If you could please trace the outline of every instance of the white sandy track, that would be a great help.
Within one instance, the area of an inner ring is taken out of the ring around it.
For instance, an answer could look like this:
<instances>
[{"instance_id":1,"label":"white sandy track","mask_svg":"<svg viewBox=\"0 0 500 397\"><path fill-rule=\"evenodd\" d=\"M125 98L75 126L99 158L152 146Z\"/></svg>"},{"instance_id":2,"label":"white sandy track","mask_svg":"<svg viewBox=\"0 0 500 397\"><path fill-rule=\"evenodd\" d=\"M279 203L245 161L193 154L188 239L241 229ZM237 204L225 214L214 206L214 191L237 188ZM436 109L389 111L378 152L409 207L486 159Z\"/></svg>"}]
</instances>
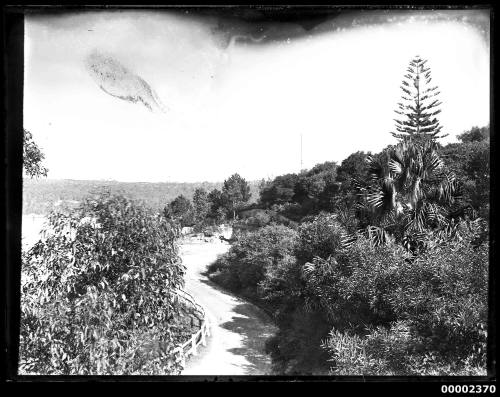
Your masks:
<instances>
[{"instance_id":1,"label":"white sandy track","mask_svg":"<svg viewBox=\"0 0 500 397\"><path fill-rule=\"evenodd\" d=\"M229 249L229 244L217 241L207 242L200 240L191 240L183 242L180 247L180 254L187 269L185 290L193 296L197 302L204 306L209 318L211 335L207 340L207 347L199 346L198 355L190 357L187 362L183 375L259 375L270 374L270 359L264 352L265 340L275 332L275 328L270 319L264 312L255 306L222 290L202 275L206 270L206 266L216 259L216 257Z\"/></svg>"}]
</instances>

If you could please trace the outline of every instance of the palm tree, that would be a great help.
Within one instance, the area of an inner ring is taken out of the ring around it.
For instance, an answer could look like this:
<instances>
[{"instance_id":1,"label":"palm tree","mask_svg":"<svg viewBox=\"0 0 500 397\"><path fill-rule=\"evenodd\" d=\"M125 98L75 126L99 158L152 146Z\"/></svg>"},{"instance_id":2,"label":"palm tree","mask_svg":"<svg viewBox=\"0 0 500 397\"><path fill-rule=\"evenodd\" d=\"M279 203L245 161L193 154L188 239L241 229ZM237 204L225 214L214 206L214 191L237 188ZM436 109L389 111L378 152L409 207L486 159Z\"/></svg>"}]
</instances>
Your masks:
<instances>
[{"instance_id":1,"label":"palm tree","mask_svg":"<svg viewBox=\"0 0 500 397\"><path fill-rule=\"evenodd\" d=\"M358 213L365 219L366 233L378 244L385 243L391 233L408 247L421 240L427 230L443 227L449 217L450 209L457 201L458 191L454 175L446 171L443 163L438 154L437 140L442 128L436 116L442 111L438 108L442 103L436 98L439 94L438 87L430 84L432 80L430 68L426 65L427 61L416 56L410 62L401 85L402 95L396 111L400 116L395 122L396 131L391 134L399 140L396 146L387 148L383 153L376 156L368 156L367 161L369 177L365 183L356 183L361 200L357 204Z\"/></svg>"},{"instance_id":2,"label":"palm tree","mask_svg":"<svg viewBox=\"0 0 500 397\"><path fill-rule=\"evenodd\" d=\"M405 139L379 156L369 156L367 160L368 165L369 181L363 185L358 185L358 190L362 199L358 207L368 213L370 225L368 230L380 244L386 240L388 232L405 241L419 240L426 231L442 227L447 223L451 209L459 197L456 181L454 175L446 170L437 150L437 143L433 140L425 140L417 144L411 139Z\"/></svg>"}]
</instances>

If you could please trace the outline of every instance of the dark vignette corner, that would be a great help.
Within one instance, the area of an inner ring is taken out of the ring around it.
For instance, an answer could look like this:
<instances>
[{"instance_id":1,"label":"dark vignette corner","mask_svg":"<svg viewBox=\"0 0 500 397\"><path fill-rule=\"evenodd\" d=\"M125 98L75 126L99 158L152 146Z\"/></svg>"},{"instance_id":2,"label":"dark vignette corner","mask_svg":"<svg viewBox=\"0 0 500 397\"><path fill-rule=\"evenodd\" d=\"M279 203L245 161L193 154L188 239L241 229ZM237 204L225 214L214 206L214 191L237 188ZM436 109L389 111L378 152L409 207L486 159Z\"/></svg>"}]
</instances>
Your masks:
<instances>
[{"instance_id":1,"label":"dark vignette corner","mask_svg":"<svg viewBox=\"0 0 500 397\"><path fill-rule=\"evenodd\" d=\"M4 229L2 249L2 273L4 282L2 297L2 322L6 324L2 328L4 336L2 342L2 376L6 379L14 379L17 374L17 365L19 334L20 302L21 238L22 184L22 139L23 111L23 96L24 14L17 8L2 7L3 37L3 89L4 105L2 109L3 114L3 135L4 149L3 156L3 184L1 220Z\"/></svg>"}]
</instances>

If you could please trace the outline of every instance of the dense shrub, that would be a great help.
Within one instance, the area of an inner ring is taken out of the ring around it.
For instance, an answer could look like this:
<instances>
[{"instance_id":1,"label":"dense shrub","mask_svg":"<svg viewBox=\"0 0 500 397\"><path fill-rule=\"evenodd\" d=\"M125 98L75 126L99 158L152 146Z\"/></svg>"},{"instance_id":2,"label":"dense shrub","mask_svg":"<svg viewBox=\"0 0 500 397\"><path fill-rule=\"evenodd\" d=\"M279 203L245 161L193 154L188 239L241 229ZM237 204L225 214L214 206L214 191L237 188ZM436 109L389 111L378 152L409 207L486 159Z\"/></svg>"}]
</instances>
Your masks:
<instances>
[{"instance_id":1,"label":"dense shrub","mask_svg":"<svg viewBox=\"0 0 500 397\"><path fill-rule=\"evenodd\" d=\"M180 195L173 200L164 208L163 213L168 220L172 220L178 223L181 227L193 226L196 222L195 221L195 212L192 205L191 201L184 196Z\"/></svg>"},{"instance_id":2,"label":"dense shrub","mask_svg":"<svg viewBox=\"0 0 500 397\"><path fill-rule=\"evenodd\" d=\"M267 350L272 356L274 372L292 374L322 374L328 365L328 358L333 361L332 373L341 375L366 374L374 375L477 374L484 373L486 340L488 246L484 243L477 245L476 236L464 229L454 238L445 240L429 237L424 251L415 256L393 242L376 247L371 240L361 237L349 247L342 247L339 242L344 230L329 216L319 216L312 222L303 224L300 228L295 253L297 258L289 257L269 269L261 283L264 299L271 303L280 331L267 343ZM321 353L316 347L326 340L324 347L330 356Z\"/></svg>"},{"instance_id":3,"label":"dense shrub","mask_svg":"<svg viewBox=\"0 0 500 397\"><path fill-rule=\"evenodd\" d=\"M470 204L477 211L479 215L487 219L489 218L490 194L490 154L489 129L485 130L473 129L464 135L470 138L459 143L451 143L440 150L448 168L453 171L461 185L463 197L463 201ZM486 131L487 137L483 135Z\"/></svg>"},{"instance_id":4,"label":"dense shrub","mask_svg":"<svg viewBox=\"0 0 500 397\"><path fill-rule=\"evenodd\" d=\"M486 357L487 285L488 250L486 229L476 222L459 222L453 230L426 234L422 251L410 252L390 238L384 245L377 245L370 239L361 235L350 245L343 244L346 231L339 221L339 214L321 214L305 219L295 232L283 227L268 226L243 235L228 253L211 266L210 271L214 280L229 288L259 301L272 311L279 330L266 344L267 352L271 355L274 373L295 374L321 374L329 372L341 375L457 375L484 374Z\"/></svg>"},{"instance_id":5,"label":"dense shrub","mask_svg":"<svg viewBox=\"0 0 500 397\"><path fill-rule=\"evenodd\" d=\"M292 205L287 212L283 212L283 215L289 216L294 220L307 215L316 214L322 210L331 211L333 203L333 197L339 192L340 184L336 179L338 165L334 162L325 162L316 165L309 170L302 171L299 175L295 174L289 174L276 177L274 180L263 183L260 193L260 202L264 207L269 208L278 205Z\"/></svg>"},{"instance_id":6,"label":"dense shrub","mask_svg":"<svg viewBox=\"0 0 500 397\"><path fill-rule=\"evenodd\" d=\"M271 355L273 363L273 369L276 373L295 374L323 374L328 373L328 356L325 351L320 348L322 340L326 338L331 328L331 321L328 317L328 312L325 308L318 305L318 297L326 295L327 291L319 291L308 287L308 277L303 268L304 264L314 258L328 258L339 252L341 237L344 231L332 215L322 214L302 224L298 230L298 236L293 254L268 269L261 285L262 295L266 302L273 308L275 320L279 328L278 334L267 343L267 350Z\"/></svg>"},{"instance_id":7,"label":"dense shrub","mask_svg":"<svg viewBox=\"0 0 500 397\"><path fill-rule=\"evenodd\" d=\"M279 177L262 187L260 205L269 209L258 216L256 212L234 229L242 235L229 254L220 258L211 268L212 279L265 305L272 310L279 329L266 345L275 373L296 374L321 374L329 371L341 375L477 375L485 373L486 345L488 242L488 223L483 220L489 213L489 134L481 128L459 137L462 142L442 147L435 142L407 143L389 147L372 156L367 169L366 154L360 152L352 155L339 168L333 163L326 163L304 172ZM298 230L292 243L276 258L263 239L261 232L272 222L282 223ZM300 224L277 222L272 212Z\"/></svg>"},{"instance_id":8,"label":"dense shrub","mask_svg":"<svg viewBox=\"0 0 500 397\"><path fill-rule=\"evenodd\" d=\"M298 230L299 234L299 238L295 253L298 260L302 262L310 261L315 257L327 258L329 256L335 254L340 246L342 235L344 230L337 221L334 215L326 213L322 213L314 217L307 222L302 223Z\"/></svg>"},{"instance_id":9,"label":"dense shrub","mask_svg":"<svg viewBox=\"0 0 500 397\"><path fill-rule=\"evenodd\" d=\"M57 374L164 374L178 373L181 368L173 351L177 341L172 329L177 311L170 293L183 284L184 268L177 253L176 240L178 233L162 216L141 205L122 197L105 193L87 199L75 210L69 213L52 213L49 217L49 225L44 236L24 257L22 273L20 356L20 373Z\"/></svg>"},{"instance_id":10,"label":"dense shrub","mask_svg":"<svg viewBox=\"0 0 500 397\"><path fill-rule=\"evenodd\" d=\"M312 307L324 312L330 324L341 330L354 326L362 330L365 324L386 324L395 318L393 313L382 298L387 291L395 287L395 281L390 273L405 262L405 253L403 249L397 246L388 246L374 247L367 239L361 238L347 250L339 250L336 255L326 259L316 257L311 263L307 263L303 268L305 282L304 289L304 300Z\"/></svg>"},{"instance_id":11,"label":"dense shrub","mask_svg":"<svg viewBox=\"0 0 500 397\"><path fill-rule=\"evenodd\" d=\"M278 321L279 329L276 335L270 338L266 343L266 352L271 355L273 372L276 374L299 375L329 375L327 361L329 357L327 351L321 347L321 341L325 339L330 329L328 322L326 322L321 312L309 310L302 306L297 306L294 310L290 310L286 317L281 317L281 321Z\"/></svg>"},{"instance_id":12,"label":"dense shrub","mask_svg":"<svg viewBox=\"0 0 500 397\"><path fill-rule=\"evenodd\" d=\"M292 229L279 225L263 227L255 232L242 235L226 254L220 257L208 267L208 273L212 279L227 288L251 298L259 298L259 285L264 279L266 272L292 253L297 233Z\"/></svg>"},{"instance_id":13,"label":"dense shrub","mask_svg":"<svg viewBox=\"0 0 500 397\"><path fill-rule=\"evenodd\" d=\"M295 186L298 181L298 176L295 174L289 174L285 175L279 176L273 180L263 184L260 194L260 202L266 206L271 206L274 204L283 204L292 202L294 197L295 191L294 193Z\"/></svg>"},{"instance_id":14,"label":"dense shrub","mask_svg":"<svg viewBox=\"0 0 500 397\"><path fill-rule=\"evenodd\" d=\"M248 228L255 229L266 226L270 223L273 215L271 211L260 209L253 209L242 212L238 215L239 219L237 223L246 225Z\"/></svg>"},{"instance_id":15,"label":"dense shrub","mask_svg":"<svg viewBox=\"0 0 500 397\"><path fill-rule=\"evenodd\" d=\"M476 248L469 240L453 240L432 246L416 258L405 258L397 246L373 249L369 242L361 240L350 249L348 253L337 261L330 259L329 264L338 266L329 273L324 271L325 261L319 261L310 273L310 283L316 290L326 286L325 295L329 298L321 304L331 310L333 329L325 347L330 351L333 364L332 370L333 374L438 375L464 375L485 373L486 348L488 247L485 243Z\"/></svg>"}]
</instances>

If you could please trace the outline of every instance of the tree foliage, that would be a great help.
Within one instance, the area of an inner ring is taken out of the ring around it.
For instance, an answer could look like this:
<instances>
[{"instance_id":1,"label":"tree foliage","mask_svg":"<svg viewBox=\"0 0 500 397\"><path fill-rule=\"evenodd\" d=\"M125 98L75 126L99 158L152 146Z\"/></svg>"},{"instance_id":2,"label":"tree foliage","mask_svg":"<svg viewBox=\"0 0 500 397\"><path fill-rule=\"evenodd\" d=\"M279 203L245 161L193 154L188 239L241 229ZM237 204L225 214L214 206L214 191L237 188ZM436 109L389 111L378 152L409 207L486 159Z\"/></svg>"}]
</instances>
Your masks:
<instances>
[{"instance_id":1,"label":"tree foliage","mask_svg":"<svg viewBox=\"0 0 500 397\"><path fill-rule=\"evenodd\" d=\"M458 136L463 142L451 143L440 149L440 151L445 164L456 176L457 180L461 187L464 202L471 206L479 215L485 219L489 219L490 183L490 154L489 127L479 128L475 127Z\"/></svg>"},{"instance_id":2,"label":"tree foliage","mask_svg":"<svg viewBox=\"0 0 500 397\"><path fill-rule=\"evenodd\" d=\"M222 256L208 268L210 278L222 284L227 288L253 299L260 298L260 284L263 280L267 271L275 267L278 262L288 259L293 253L296 235L296 231L281 225L273 225L260 228L254 233L245 234L232 246L228 253Z\"/></svg>"},{"instance_id":3,"label":"tree foliage","mask_svg":"<svg viewBox=\"0 0 500 397\"><path fill-rule=\"evenodd\" d=\"M329 161L297 174L282 175L262 184L259 207L244 211L257 227L240 236L228 254L221 256L209 269L210 278L225 287L254 299L271 311L279 329L267 342L266 349L271 356L275 373L286 374L385 375L484 375L486 366L488 255L489 224L476 215L487 216L489 208L489 128L476 128L459 135L460 142L442 147L437 140L441 137L439 89L431 84L431 72L424 59L416 57L411 61L401 87L403 94L397 113L401 116L396 120L396 143L375 154L354 152L339 165ZM272 215L285 216L301 223L294 230L268 225L274 220ZM276 236L284 241L281 248Z\"/></svg>"},{"instance_id":4,"label":"tree foliage","mask_svg":"<svg viewBox=\"0 0 500 397\"><path fill-rule=\"evenodd\" d=\"M464 143L468 143L484 141L489 141L490 137L490 125L480 128L476 126L471 128L470 130L463 133L457 136L460 141Z\"/></svg>"},{"instance_id":5,"label":"tree foliage","mask_svg":"<svg viewBox=\"0 0 500 397\"><path fill-rule=\"evenodd\" d=\"M400 116L395 120L396 124L396 132L391 134L400 139L405 139L409 137L419 140L432 139L436 139L444 135L439 136L442 128L436 116L441 112L439 107L441 103L438 98L439 92L437 86L431 85L432 78L430 67L427 66L427 61L416 55L410 62L401 85L402 95L398 108L395 112Z\"/></svg>"},{"instance_id":6,"label":"tree foliage","mask_svg":"<svg viewBox=\"0 0 500 397\"><path fill-rule=\"evenodd\" d=\"M203 225L205 222L210 209L210 203L208 199L208 194L205 189L199 188L194 191L193 200L194 220L196 224Z\"/></svg>"},{"instance_id":7,"label":"tree foliage","mask_svg":"<svg viewBox=\"0 0 500 397\"><path fill-rule=\"evenodd\" d=\"M340 184L337 180L337 171L338 165L334 162L325 162L316 165L309 170L302 171L300 174L288 174L276 177L274 180L267 182L261 191L260 199L260 203L263 207L277 209L286 216L294 220L298 220L309 215L314 215L318 213L322 210L329 211L333 209L335 201L335 197L339 192Z\"/></svg>"},{"instance_id":8,"label":"tree foliage","mask_svg":"<svg viewBox=\"0 0 500 397\"><path fill-rule=\"evenodd\" d=\"M484 375L486 366L487 314L488 247L485 243L477 247L473 244L474 236L469 234L467 238L450 240L435 244L429 244L431 248L418 257L409 260L396 244L376 248L367 240L359 240L346 254L329 261L329 265L319 260L315 262L308 279L312 289L328 290L322 306L331 312L333 325L330 337L324 346L331 354L332 374L340 375Z\"/></svg>"},{"instance_id":9,"label":"tree foliage","mask_svg":"<svg viewBox=\"0 0 500 397\"><path fill-rule=\"evenodd\" d=\"M362 151L358 151L353 153L343 160L341 164L337 170L337 181L348 185L348 186L352 185L354 181L359 180L363 180L366 175L366 161L368 154Z\"/></svg>"},{"instance_id":10,"label":"tree foliage","mask_svg":"<svg viewBox=\"0 0 500 397\"><path fill-rule=\"evenodd\" d=\"M168 204L164 211L165 216L178 222L182 226L191 226L194 222L194 217L193 206L191 203L191 201L181 194Z\"/></svg>"},{"instance_id":11,"label":"tree foliage","mask_svg":"<svg viewBox=\"0 0 500 397\"><path fill-rule=\"evenodd\" d=\"M264 206L269 207L276 204L280 205L293 202L293 200L295 193L295 187L298 181L298 177L297 174L285 174L277 177L265 184L260 191L260 201Z\"/></svg>"},{"instance_id":12,"label":"tree foliage","mask_svg":"<svg viewBox=\"0 0 500 397\"><path fill-rule=\"evenodd\" d=\"M338 165L334 162L326 162L315 165L310 171L303 172L299 175L299 179L295 187L295 191L294 200L298 203L306 206L310 205L313 214L320 210L331 210L332 198L339 190L339 186L336 180Z\"/></svg>"},{"instance_id":13,"label":"tree foliage","mask_svg":"<svg viewBox=\"0 0 500 397\"><path fill-rule=\"evenodd\" d=\"M240 174L235 173L226 180L225 180L223 185L222 192L227 208L227 210L233 213L233 218L237 217L236 216L236 211L242 204L247 203L251 196L250 188L246 180L239 175Z\"/></svg>"},{"instance_id":14,"label":"tree foliage","mask_svg":"<svg viewBox=\"0 0 500 397\"><path fill-rule=\"evenodd\" d=\"M440 113L437 86L430 86L432 78L430 68L426 65L427 61L417 56L411 61L401 87L402 93L402 102L398 104L399 110L395 111L403 118L395 120L397 133L391 133L400 140L396 146L391 146L376 156L368 156L367 160L369 179L363 183L356 183L361 200L357 205L368 233L379 244L388 242L389 234L393 235L409 249L414 250L421 246L425 232L430 229L447 227L452 219L464 215L466 208L461 198L461 187L456 178L454 173L447 170L440 155L437 140L440 136L441 126L436 116Z\"/></svg>"},{"instance_id":15,"label":"tree foliage","mask_svg":"<svg viewBox=\"0 0 500 397\"><path fill-rule=\"evenodd\" d=\"M173 350L177 341L173 328L177 309L171 292L183 285L184 268L179 257L175 240L179 233L166 219L143 206L121 196L104 193L86 199L76 210L69 213L55 212L49 216L48 226L41 240L30 249L23 258L20 351L20 372L57 375L158 374L178 373L181 369Z\"/></svg>"},{"instance_id":16,"label":"tree foliage","mask_svg":"<svg viewBox=\"0 0 500 397\"><path fill-rule=\"evenodd\" d=\"M459 193L454 174L447 171L442 160L439 155L437 145L433 140L426 140L420 144L416 144L410 140L405 140L386 152L384 156L368 157L368 170L370 178L368 185L360 187L360 193L365 200L364 204L375 212L375 216L371 218L371 226L377 226L392 232L402 241L406 239L414 240L419 238L426 230L444 227L449 220L450 210L458 205Z\"/></svg>"},{"instance_id":17,"label":"tree foliage","mask_svg":"<svg viewBox=\"0 0 500 397\"><path fill-rule=\"evenodd\" d=\"M41 150L34 141L31 132L23 128L23 164L24 170L27 175L32 178L36 178L42 176L47 176L48 170L42 164L45 157Z\"/></svg>"},{"instance_id":18,"label":"tree foliage","mask_svg":"<svg viewBox=\"0 0 500 397\"><path fill-rule=\"evenodd\" d=\"M221 191L217 189L213 189L207 196L209 203L209 211L208 216L213 219L217 223L221 223L225 221L227 216L226 203L226 198Z\"/></svg>"}]
</instances>

